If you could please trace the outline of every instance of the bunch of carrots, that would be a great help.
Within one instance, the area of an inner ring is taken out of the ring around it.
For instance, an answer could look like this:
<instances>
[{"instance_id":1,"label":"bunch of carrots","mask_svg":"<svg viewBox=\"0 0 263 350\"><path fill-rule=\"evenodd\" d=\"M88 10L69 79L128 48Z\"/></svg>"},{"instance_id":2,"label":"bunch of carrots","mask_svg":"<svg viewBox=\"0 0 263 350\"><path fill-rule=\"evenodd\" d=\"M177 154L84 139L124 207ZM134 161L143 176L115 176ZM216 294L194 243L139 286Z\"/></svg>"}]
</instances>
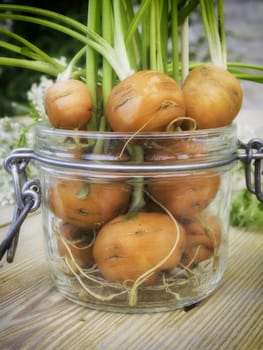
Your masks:
<instances>
[{"instance_id":1,"label":"bunch of carrots","mask_svg":"<svg viewBox=\"0 0 263 350\"><path fill-rule=\"evenodd\" d=\"M202 144L188 139L178 140L169 139L158 148L144 147L144 142L136 142L136 136L142 133L178 133L182 131L220 128L231 124L242 106L242 91L238 78L258 79L257 75L244 72L242 65L234 64L227 66L224 31L223 0L218 0L217 6L210 0L175 0L171 1L155 0L142 0L135 11L131 0L102 1L89 0L87 26L54 12L25 6L13 5L0 5L0 17L31 22L58 30L84 44L65 68L27 40L5 30L1 32L18 42L28 49L20 52L27 58L0 58L0 63L34 69L56 77L56 82L45 92L44 103L47 116L52 127L73 130L128 133L128 140L114 157L120 161L180 161L179 154L187 154L191 162L206 156L208 151ZM220 185L220 175L211 169L183 177L175 174L168 179L156 178L151 181L139 182L118 181L89 183L83 179L74 180L60 179L53 182L49 187L48 204L50 209L60 221L57 244L58 254L69 262L73 272L97 266L105 281L122 283L129 286L154 284L164 274L180 266L189 269L212 257L219 248L222 234L219 220L206 209L216 196ZM188 17L195 8L200 11L204 27L211 59L209 63L189 62L187 51L188 47ZM78 146L73 154L78 159L85 159L85 147ZM86 56L86 65L84 69L78 65L82 56ZM18 52L19 46L5 44L7 49ZM134 201L134 191L140 190L140 200Z\"/></svg>"}]
</instances>

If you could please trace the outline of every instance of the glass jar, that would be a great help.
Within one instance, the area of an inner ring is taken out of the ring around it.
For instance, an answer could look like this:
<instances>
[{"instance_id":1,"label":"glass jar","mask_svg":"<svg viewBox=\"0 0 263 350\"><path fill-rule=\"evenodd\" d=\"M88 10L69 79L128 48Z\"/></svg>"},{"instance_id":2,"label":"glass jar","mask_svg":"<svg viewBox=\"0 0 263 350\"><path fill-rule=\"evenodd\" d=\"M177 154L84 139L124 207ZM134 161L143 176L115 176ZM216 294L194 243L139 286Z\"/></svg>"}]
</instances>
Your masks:
<instances>
[{"instance_id":1,"label":"glass jar","mask_svg":"<svg viewBox=\"0 0 263 350\"><path fill-rule=\"evenodd\" d=\"M40 123L35 129L35 140L34 153L38 155L36 160L39 167L42 192L42 211L46 253L52 279L62 295L76 303L96 309L121 312L153 312L177 309L197 303L212 293L221 281L226 266L231 185L231 169L235 163L235 155L238 145L235 125L214 129L186 132L177 132L128 134L58 130Z\"/></svg>"}]
</instances>

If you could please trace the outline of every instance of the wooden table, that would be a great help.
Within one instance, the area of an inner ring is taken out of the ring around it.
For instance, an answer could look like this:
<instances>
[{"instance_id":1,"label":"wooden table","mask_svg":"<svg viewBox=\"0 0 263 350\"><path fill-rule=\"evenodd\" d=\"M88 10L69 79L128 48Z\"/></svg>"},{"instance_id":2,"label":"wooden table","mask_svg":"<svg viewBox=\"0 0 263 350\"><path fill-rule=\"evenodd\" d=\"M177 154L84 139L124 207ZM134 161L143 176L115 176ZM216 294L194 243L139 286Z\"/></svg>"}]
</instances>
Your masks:
<instances>
[{"instance_id":1,"label":"wooden table","mask_svg":"<svg viewBox=\"0 0 263 350\"><path fill-rule=\"evenodd\" d=\"M182 310L151 314L125 314L96 311L81 307L63 298L56 290L49 277L44 255L41 222L41 215L38 213L27 219L22 228L17 252L14 263L8 264L3 258L0 270L0 350L21 349L43 349L84 350L97 349L158 350L168 349L185 350L189 349L194 350L220 349L229 350L263 350L263 272L262 268L263 258L263 233L243 232L231 228L228 267L220 287L213 295L189 311ZM12 214L9 208L0 208L0 239L2 239L7 230Z\"/></svg>"}]
</instances>

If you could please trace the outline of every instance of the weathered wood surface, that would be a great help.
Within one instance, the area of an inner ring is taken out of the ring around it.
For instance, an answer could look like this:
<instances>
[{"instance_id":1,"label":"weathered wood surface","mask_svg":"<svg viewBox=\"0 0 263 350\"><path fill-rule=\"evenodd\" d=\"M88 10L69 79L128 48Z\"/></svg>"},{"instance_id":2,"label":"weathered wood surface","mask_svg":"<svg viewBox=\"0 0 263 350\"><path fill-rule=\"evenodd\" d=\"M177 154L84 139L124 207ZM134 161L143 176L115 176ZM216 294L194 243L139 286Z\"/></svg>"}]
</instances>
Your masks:
<instances>
[{"instance_id":1,"label":"weathered wood surface","mask_svg":"<svg viewBox=\"0 0 263 350\"><path fill-rule=\"evenodd\" d=\"M109 313L87 309L66 300L57 292L49 278L44 256L41 223L41 216L37 214L28 218L22 229L17 253L14 264L8 264L3 259L0 269L0 349L26 349L43 350L56 349L88 350L92 349L131 350L153 350L157 349L196 350L218 350L263 350L263 237L261 233L243 232L231 229L228 267L221 285L213 295L199 305L187 312L183 310L152 314L125 314ZM2 239L8 227L7 223L12 214L0 209L0 239Z\"/></svg>"}]
</instances>

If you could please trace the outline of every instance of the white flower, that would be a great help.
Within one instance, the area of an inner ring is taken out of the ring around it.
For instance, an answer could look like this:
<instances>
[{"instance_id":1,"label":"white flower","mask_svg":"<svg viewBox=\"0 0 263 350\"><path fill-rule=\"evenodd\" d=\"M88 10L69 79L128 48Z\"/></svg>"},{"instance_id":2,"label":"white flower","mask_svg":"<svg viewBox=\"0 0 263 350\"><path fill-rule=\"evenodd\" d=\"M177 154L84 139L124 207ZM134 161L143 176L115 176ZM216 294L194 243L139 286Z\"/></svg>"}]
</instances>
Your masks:
<instances>
[{"instance_id":1,"label":"white flower","mask_svg":"<svg viewBox=\"0 0 263 350\"><path fill-rule=\"evenodd\" d=\"M27 93L27 97L29 101L33 104L39 114L44 117L45 116L44 99L43 99L45 92L54 82L53 80L48 78L45 76L41 76L40 81L39 83L33 83L30 89Z\"/></svg>"},{"instance_id":2,"label":"white flower","mask_svg":"<svg viewBox=\"0 0 263 350\"><path fill-rule=\"evenodd\" d=\"M13 118L5 117L0 119L0 205L10 205L14 204L15 200L13 182L12 176L6 172L3 164L4 160L16 146L20 136L21 131L24 126L28 124L28 121L25 121L21 118L17 119ZM32 164L28 164L28 173L30 178L38 178L38 174L36 169ZM33 142L33 137L32 132L33 131L29 130L26 135L26 146L28 147L32 146Z\"/></svg>"}]
</instances>

